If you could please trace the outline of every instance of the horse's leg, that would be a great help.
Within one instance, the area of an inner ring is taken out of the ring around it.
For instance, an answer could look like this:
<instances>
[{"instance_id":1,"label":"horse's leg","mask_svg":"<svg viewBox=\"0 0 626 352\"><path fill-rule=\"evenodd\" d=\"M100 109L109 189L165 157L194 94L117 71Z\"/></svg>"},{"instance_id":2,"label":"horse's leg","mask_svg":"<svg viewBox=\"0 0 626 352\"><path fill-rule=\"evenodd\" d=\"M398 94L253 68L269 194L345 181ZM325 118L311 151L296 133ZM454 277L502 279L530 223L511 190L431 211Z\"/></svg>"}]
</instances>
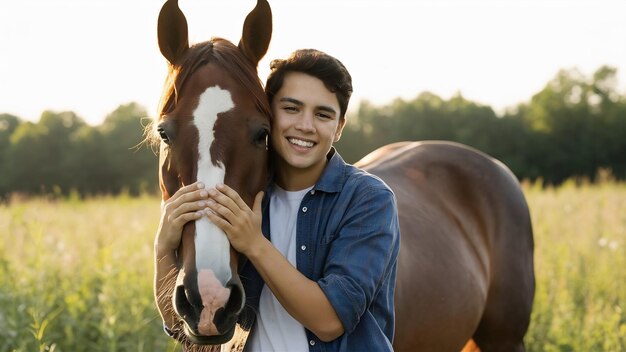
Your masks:
<instances>
[{"instance_id":1,"label":"horse's leg","mask_svg":"<svg viewBox=\"0 0 626 352\"><path fill-rule=\"evenodd\" d=\"M532 291L527 282L523 282L524 278L517 281L520 276L514 275L509 275L502 283L504 287L497 289L490 289L488 301L485 312L476 331L472 337L482 352L506 352L521 352L525 351L523 341L524 336L527 330L529 323L532 305ZM493 291L501 291L496 293Z\"/></svg>"},{"instance_id":2,"label":"horse's leg","mask_svg":"<svg viewBox=\"0 0 626 352\"><path fill-rule=\"evenodd\" d=\"M482 352L525 352L523 338L528 328L531 306L528 301L528 296L524 297L518 292L529 292L528 288L520 287L520 282L514 285L517 276L511 275L502 283L507 285L506 281L510 281L505 289L506 293L501 291L497 294L492 294L496 289L490 289L490 294L484 314L474 335L473 339ZM532 297L532 293L526 294Z\"/></svg>"},{"instance_id":3,"label":"horse's leg","mask_svg":"<svg viewBox=\"0 0 626 352\"><path fill-rule=\"evenodd\" d=\"M502 297L499 303L488 299L486 310L475 333L474 332L473 339L481 352L486 352L525 352L523 339L529 323L530 307L526 300L516 300L510 297ZM511 287L510 290L516 289Z\"/></svg>"},{"instance_id":4,"label":"horse's leg","mask_svg":"<svg viewBox=\"0 0 626 352\"><path fill-rule=\"evenodd\" d=\"M501 351L511 351L524 352L523 339L529 325L535 286L533 263L533 237L529 212L521 191L508 193L499 214L495 214L495 218L500 219L495 230L497 234L491 250L491 274L485 310L473 338L482 352Z\"/></svg>"}]
</instances>

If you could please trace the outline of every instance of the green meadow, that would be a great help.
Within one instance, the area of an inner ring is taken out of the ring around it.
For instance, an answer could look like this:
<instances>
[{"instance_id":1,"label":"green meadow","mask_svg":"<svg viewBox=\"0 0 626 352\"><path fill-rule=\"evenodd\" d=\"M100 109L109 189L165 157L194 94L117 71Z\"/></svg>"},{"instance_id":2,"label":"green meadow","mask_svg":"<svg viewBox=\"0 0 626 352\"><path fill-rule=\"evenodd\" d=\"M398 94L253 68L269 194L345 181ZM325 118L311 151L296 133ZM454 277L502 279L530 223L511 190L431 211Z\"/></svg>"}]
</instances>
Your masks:
<instances>
[{"instance_id":1,"label":"green meadow","mask_svg":"<svg viewBox=\"0 0 626 352\"><path fill-rule=\"evenodd\" d=\"M71 196L63 199L12 199L8 204L0 205L0 351L179 351L178 347L163 334L152 296L152 244L159 217L159 199L150 195L137 198L126 196L92 198L83 200ZM557 188L543 188L536 184L523 186L531 209L535 236L535 266L537 286L531 325L525 340L528 351L626 351L626 184L606 180L596 185L569 182Z\"/></svg>"}]
</instances>

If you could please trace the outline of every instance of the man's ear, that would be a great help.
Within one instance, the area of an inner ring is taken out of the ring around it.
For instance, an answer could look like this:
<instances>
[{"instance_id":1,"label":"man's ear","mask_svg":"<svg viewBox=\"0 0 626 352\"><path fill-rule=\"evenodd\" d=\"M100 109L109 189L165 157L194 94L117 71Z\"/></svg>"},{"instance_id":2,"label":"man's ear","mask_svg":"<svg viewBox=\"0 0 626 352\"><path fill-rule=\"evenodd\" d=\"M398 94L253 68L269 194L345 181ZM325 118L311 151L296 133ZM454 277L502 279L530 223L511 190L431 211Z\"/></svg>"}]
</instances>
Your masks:
<instances>
[{"instance_id":1,"label":"man's ear","mask_svg":"<svg viewBox=\"0 0 626 352\"><path fill-rule=\"evenodd\" d=\"M341 117L343 118L340 118L339 122L335 135L334 142L338 142L340 140L342 133L344 126L345 128L346 121L345 117Z\"/></svg>"}]
</instances>

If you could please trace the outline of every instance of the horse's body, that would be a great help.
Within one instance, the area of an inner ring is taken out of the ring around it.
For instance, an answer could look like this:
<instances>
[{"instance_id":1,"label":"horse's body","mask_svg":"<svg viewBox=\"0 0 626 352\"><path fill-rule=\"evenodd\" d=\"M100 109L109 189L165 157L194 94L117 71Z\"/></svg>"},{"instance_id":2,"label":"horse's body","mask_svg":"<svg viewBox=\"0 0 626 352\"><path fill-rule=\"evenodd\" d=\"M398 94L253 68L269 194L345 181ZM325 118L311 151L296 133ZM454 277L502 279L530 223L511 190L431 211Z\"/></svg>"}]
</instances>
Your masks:
<instances>
[{"instance_id":1,"label":"horse's body","mask_svg":"<svg viewBox=\"0 0 626 352\"><path fill-rule=\"evenodd\" d=\"M534 293L533 242L531 223L526 202L516 179L504 165L482 153L456 143L438 142L406 142L385 146L365 157L357 165L382 178L396 193L401 229L401 241L395 297L396 317L396 332L393 344L396 351L460 351L470 339L483 351L523 351L523 338L529 324Z\"/></svg>"},{"instance_id":2,"label":"horse's body","mask_svg":"<svg viewBox=\"0 0 626 352\"><path fill-rule=\"evenodd\" d=\"M401 240L396 293L396 336L393 347L400 351L458 351L471 339L484 351L514 351L523 349L522 338L528 326L534 289L532 232L527 207L517 182L506 168L481 153L451 143L403 143L384 147L366 157L358 165L382 178L394 191L397 197L401 228ZM211 187L218 183L228 183L250 205L255 194L265 186L267 179L267 137L270 121L269 105L256 73L256 66L267 49L271 35L271 12L265 0L258 0L257 7L247 16L242 38L238 47L220 38L189 47L186 21L175 0L167 0L159 17L159 44L161 51L170 64L170 72L158 120L155 124L162 139L160 158L160 181L164 202L182 186L201 181ZM230 339L245 298L237 272L237 259L224 234L205 219L186 224L178 252L178 270L163 284L165 288L157 298L160 308L174 311L180 324L170 327L190 350L201 344L221 344Z\"/></svg>"}]
</instances>

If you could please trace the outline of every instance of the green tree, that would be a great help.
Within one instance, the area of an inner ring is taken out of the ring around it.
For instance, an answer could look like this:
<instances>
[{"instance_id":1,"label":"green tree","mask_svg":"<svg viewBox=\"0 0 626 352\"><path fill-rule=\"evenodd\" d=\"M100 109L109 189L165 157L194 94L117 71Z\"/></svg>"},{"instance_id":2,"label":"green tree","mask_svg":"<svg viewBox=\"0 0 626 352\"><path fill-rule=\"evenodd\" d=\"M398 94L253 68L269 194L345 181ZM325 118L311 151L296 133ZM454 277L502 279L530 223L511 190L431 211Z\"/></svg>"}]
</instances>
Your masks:
<instances>
[{"instance_id":1,"label":"green tree","mask_svg":"<svg viewBox=\"0 0 626 352\"><path fill-rule=\"evenodd\" d=\"M44 133L42 137L46 149L44 155L46 155L47 162L43 162L39 167L43 175L46 175L45 182L47 191L57 188L66 195L72 188L77 176L77 170L81 166L71 163L72 157L76 150L72 144L72 135L87 124L78 116L74 112L68 111L57 113L50 111L44 111L38 124L43 128Z\"/></svg>"},{"instance_id":2,"label":"green tree","mask_svg":"<svg viewBox=\"0 0 626 352\"><path fill-rule=\"evenodd\" d=\"M71 143L71 135L86 124L74 112L64 112L58 113L50 111L44 111L38 124L28 123L20 124L11 135L9 148L7 150L6 162L10 166L6 176L10 191L24 192L29 194L55 192L67 193L70 189L75 175L76 166L69 163L73 150Z\"/></svg>"},{"instance_id":3,"label":"green tree","mask_svg":"<svg viewBox=\"0 0 626 352\"><path fill-rule=\"evenodd\" d=\"M110 162L103 147L104 143L104 137L99 129L89 126L83 126L72 134L71 141L73 152L68 157L67 163L73 166L73 180L70 188L77 190L81 195L89 195L105 193L110 193L112 190L108 188L109 180L113 177Z\"/></svg>"},{"instance_id":4,"label":"green tree","mask_svg":"<svg viewBox=\"0 0 626 352\"><path fill-rule=\"evenodd\" d=\"M626 99L618 91L616 69L603 65L589 78L576 69L562 70L527 102L520 104L501 117L497 117L491 108L466 100L460 93L447 100L426 91L410 101L397 99L387 105L379 107L367 102L362 102L355 116L350 116L342 139L337 145L346 160L354 162L374 149L389 143L407 140L447 140L460 142L477 148L505 162L520 178L543 179L547 182L557 184L570 177L581 176L593 179L599 168L610 168L619 179L626 179L626 164L623 157L626 153Z\"/></svg>"},{"instance_id":5,"label":"green tree","mask_svg":"<svg viewBox=\"0 0 626 352\"><path fill-rule=\"evenodd\" d=\"M584 176L592 179L600 167L619 167L615 163L619 158L616 154L623 151L623 123L624 115L620 114L620 100L616 90L616 70L609 67L602 67L590 78L586 77L577 70L561 70L540 92L533 96L530 102L523 110L523 117L538 135L539 142L532 146L533 163L538 165L544 178L551 183L559 183L572 176Z\"/></svg>"},{"instance_id":6,"label":"green tree","mask_svg":"<svg viewBox=\"0 0 626 352\"><path fill-rule=\"evenodd\" d=\"M147 113L143 107L135 103L123 104L106 117L102 125L98 128L102 138L102 147L105 154L103 157L109 168L106 173L108 179L105 182L104 188L109 192L117 193L124 190L136 194L142 191L155 191L158 185L157 168L158 160L152 150L142 144L145 120Z\"/></svg>"},{"instance_id":7,"label":"green tree","mask_svg":"<svg viewBox=\"0 0 626 352\"><path fill-rule=\"evenodd\" d=\"M29 194L54 193L68 194L72 189L84 194L118 193L125 190L137 195L140 191L155 191L158 185L157 168L157 158L150 148L142 147L143 135L142 119L146 116L145 110L136 103L130 103L119 107L109 115L101 125L94 127L88 125L73 112L43 112L38 123L20 123L19 119L10 115L0 115L0 169L2 173L0 184L0 195L5 195L11 192L20 192Z\"/></svg>"},{"instance_id":8,"label":"green tree","mask_svg":"<svg viewBox=\"0 0 626 352\"><path fill-rule=\"evenodd\" d=\"M590 96L591 110L595 116L594 118L603 121L595 135L595 140L596 144L594 150L597 154L598 166L611 169L614 175L621 179L626 179L626 162L624 156L626 153L626 97L621 95L618 91L617 69L609 66L601 66L593 75L591 86L592 92Z\"/></svg>"},{"instance_id":9,"label":"green tree","mask_svg":"<svg viewBox=\"0 0 626 352\"><path fill-rule=\"evenodd\" d=\"M51 176L41 172L41 165L47 164L51 163L44 140L47 132L43 126L28 122L19 125L11 136L5 164L9 166L6 170L6 180L9 190L33 194L38 193L47 185L46 177Z\"/></svg>"},{"instance_id":10,"label":"green tree","mask_svg":"<svg viewBox=\"0 0 626 352\"><path fill-rule=\"evenodd\" d=\"M492 139L497 118L494 112L490 107L477 104L467 100L458 94L447 101L429 92L425 92L409 102L398 98L387 106L376 107L368 102L361 102L356 117L349 117L349 122L345 129L343 139L337 145L348 161L355 161L371 151L386 144L402 141L435 140L449 140L467 144L479 149L488 148Z\"/></svg>"},{"instance_id":11,"label":"green tree","mask_svg":"<svg viewBox=\"0 0 626 352\"><path fill-rule=\"evenodd\" d=\"M8 178L8 176L10 165L7 160L10 146L10 140L11 136L15 130L22 122L18 117L10 114L0 114L0 199L6 196L10 190L10 184Z\"/></svg>"}]
</instances>

